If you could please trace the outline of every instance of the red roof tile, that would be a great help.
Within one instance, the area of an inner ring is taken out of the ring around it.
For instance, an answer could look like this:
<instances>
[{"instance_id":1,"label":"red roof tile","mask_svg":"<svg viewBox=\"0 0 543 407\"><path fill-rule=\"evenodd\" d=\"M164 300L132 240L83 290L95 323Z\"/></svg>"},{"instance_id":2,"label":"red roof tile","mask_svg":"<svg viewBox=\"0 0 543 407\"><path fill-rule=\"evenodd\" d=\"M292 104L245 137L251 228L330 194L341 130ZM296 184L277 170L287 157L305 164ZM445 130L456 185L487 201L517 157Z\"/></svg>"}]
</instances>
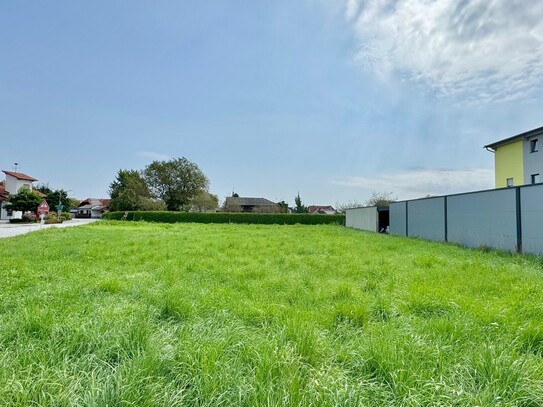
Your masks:
<instances>
[{"instance_id":1,"label":"red roof tile","mask_svg":"<svg viewBox=\"0 0 543 407\"><path fill-rule=\"evenodd\" d=\"M88 198L81 201L80 202L79 207L81 207L85 205L97 206L101 205L106 207L109 206L111 199L97 198Z\"/></svg>"},{"instance_id":2,"label":"red roof tile","mask_svg":"<svg viewBox=\"0 0 543 407\"><path fill-rule=\"evenodd\" d=\"M33 182L38 180L25 174L16 172L2 170L7 175L13 176L14 177L20 180L24 180Z\"/></svg>"}]
</instances>

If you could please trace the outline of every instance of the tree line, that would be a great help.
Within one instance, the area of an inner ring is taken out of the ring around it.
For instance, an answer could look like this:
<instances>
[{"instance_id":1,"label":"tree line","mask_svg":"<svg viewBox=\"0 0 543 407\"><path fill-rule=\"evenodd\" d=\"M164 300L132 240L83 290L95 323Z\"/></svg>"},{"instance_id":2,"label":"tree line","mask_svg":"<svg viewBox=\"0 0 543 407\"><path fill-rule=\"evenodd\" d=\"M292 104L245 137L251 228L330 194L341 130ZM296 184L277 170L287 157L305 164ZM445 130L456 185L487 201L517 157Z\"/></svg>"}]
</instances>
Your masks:
<instances>
[{"instance_id":1,"label":"tree line","mask_svg":"<svg viewBox=\"0 0 543 407\"><path fill-rule=\"evenodd\" d=\"M177 211L192 210L202 212L213 210L218 206L218 197L208 192L209 180L197 165L184 157L164 161L154 161L142 170L119 170L115 179L110 185L109 192L111 199L109 206L110 211L160 210Z\"/></svg>"},{"instance_id":2,"label":"tree line","mask_svg":"<svg viewBox=\"0 0 543 407\"><path fill-rule=\"evenodd\" d=\"M14 211L31 212L36 212L37 208L44 199L47 201L50 206L52 211L56 209L60 209L66 212L73 208L77 208L79 204L79 200L68 197L68 192L62 189L58 189L54 190L50 188L48 184L40 184L32 190L27 187L22 187L17 193L9 195L9 202L5 205L5 209ZM38 195L36 191L42 192L43 196Z\"/></svg>"}]
</instances>

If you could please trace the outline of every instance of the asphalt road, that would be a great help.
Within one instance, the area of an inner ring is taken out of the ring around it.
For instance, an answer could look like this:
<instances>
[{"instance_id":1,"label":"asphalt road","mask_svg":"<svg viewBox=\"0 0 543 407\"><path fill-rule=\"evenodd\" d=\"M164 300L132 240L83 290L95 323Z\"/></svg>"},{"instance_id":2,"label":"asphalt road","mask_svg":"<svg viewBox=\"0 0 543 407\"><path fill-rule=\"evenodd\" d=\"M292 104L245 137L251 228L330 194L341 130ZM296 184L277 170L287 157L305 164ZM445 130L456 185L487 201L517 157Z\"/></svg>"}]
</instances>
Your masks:
<instances>
[{"instance_id":1,"label":"asphalt road","mask_svg":"<svg viewBox=\"0 0 543 407\"><path fill-rule=\"evenodd\" d=\"M45 225L37 224L13 224L2 222L0 222L0 238L10 237L27 233L44 229L49 228L55 228L72 227L86 224L101 220L99 219L71 219L73 220L62 222L64 223L58 224Z\"/></svg>"}]
</instances>

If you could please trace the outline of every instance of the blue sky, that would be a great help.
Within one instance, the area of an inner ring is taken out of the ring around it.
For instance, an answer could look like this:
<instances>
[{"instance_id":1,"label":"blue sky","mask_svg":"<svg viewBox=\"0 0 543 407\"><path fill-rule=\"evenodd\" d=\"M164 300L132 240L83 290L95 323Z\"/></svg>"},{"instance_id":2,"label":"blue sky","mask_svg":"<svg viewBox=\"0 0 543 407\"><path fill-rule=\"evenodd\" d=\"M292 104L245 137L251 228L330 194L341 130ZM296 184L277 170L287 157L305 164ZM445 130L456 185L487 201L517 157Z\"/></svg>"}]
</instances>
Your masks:
<instances>
[{"instance_id":1,"label":"blue sky","mask_svg":"<svg viewBox=\"0 0 543 407\"><path fill-rule=\"evenodd\" d=\"M241 195L293 202L298 191L306 204L332 204L366 200L373 191L390 192L399 199L493 188L493 156L481 146L543 125L543 2L510 1L407 0L351 1L336 0L218 1L96 1L0 2L0 168L9 171L17 161L19 170L77 197L107 197L108 187L119 169L141 169L154 160L184 156L198 164L210 180L210 190L222 200L234 190Z\"/></svg>"}]
</instances>

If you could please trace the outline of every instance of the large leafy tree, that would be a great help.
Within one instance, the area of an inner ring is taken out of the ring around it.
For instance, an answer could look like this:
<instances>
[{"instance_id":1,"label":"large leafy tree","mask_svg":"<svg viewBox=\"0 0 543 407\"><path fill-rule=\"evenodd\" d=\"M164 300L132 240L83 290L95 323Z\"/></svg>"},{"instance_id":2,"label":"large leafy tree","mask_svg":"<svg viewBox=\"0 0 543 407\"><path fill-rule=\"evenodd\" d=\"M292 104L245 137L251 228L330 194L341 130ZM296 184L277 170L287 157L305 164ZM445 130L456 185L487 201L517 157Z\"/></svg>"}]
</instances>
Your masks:
<instances>
[{"instance_id":1,"label":"large leafy tree","mask_svg":"<svg viewBox=\"0 0 543 407\"><path fill-rule=\"evenodd\" d=\"M168 210L173 211L179 210L185 205L189 204L192 198L196 196L200 191L208 189L209 184L209 180L197 165L184 157L166 161L154 161L145 168L144 173L145 178L153 196L164 201Z\"/></svg>"},{"instance_id":2,"label":"large leafy tree","mask_svg":"<svg viewBox=\"0 0 543 407\"><path fill-rule=\"evenodd\" d=\"M110 185L109 193L111 198L109 208L113 211L138 210L142 210L144 205L143 202L151 198L151 194L146 182L142 175L139 171L131 170L119 170L119 171L115 179Z\"/></svg>"},{"instance_id":3,"label":"large leafy tree","mask_svg":"<svg viewBox=\"0 0 543 407\"><path fill-rule=\"evenodd\" d=\"M69 198L67 191L61 189L52 191L46 195L46 199L49 205L51 206L51 210L54 210L55 206L59 204L59 202L63 206L62 211L68 211L76 206L72 205L74 204L73 199Z\"/></svg>"},{"instance_id":4,"label":"large leafy tree","mask_svg":"<svg viewBox=\"0 0 543 407\"><path fill-rule=\"evenodd\" d=\"M33 189L38 191L46 195L47 195L53 192L53 190L48 183L41 183L36 186Z\"/></svg>"},{"instance_id":5,"label":"large leafy tree","mask_svg":"<svg viewBox=\"0 0 543 407\"><path fill-rule=\"evenodd\" d=\"M16 211L20 211L25 212L29 211L32 212L36 212L38 207L43 199L37 195L28 188L23 187L15 194L9 194L9 202L6 208Z\"/></svg>"}]
</instances>

